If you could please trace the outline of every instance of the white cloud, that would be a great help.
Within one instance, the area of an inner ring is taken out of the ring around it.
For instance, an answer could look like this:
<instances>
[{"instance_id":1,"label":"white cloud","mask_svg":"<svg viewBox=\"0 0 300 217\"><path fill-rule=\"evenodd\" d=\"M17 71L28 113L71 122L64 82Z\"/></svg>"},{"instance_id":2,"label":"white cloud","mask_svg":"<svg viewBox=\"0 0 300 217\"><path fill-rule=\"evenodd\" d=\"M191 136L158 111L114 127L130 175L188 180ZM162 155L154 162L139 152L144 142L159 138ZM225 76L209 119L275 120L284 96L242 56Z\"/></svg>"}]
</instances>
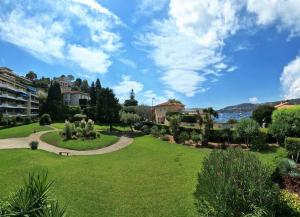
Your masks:
<instances>
[{"instance_id":1,"label":"white cloud","mask_svg":"<svg viewBox=\"0 0 300 217\"><path fill-rule=\"evenodd\" d=\"M237 1L227 0L223 1L215 0L188 0L184 1L178 0L171 0L169 7L169 18L164 20L154 21L152 25L151 31L141 35L138 40L137 44L148 47L149 55L154 61L157 66L164 72L161 79L166 86L172 90L193 97L196 93L205 91L204 82L209 79L207 75L219 75L219 72L225 71L230 67L224 61L225 56L221 53L224 45L224 40L234 33L240 28L237 14L240 7Z\"/></svg>"},{"instance_id":2,"label":"white cloud","mask_svg":"<svg viewBox=\"0 0 300 217\"><path fill-rule=\"evenodd\" d=\"M284 96L285 99L289 99L298 98L300 97L300 58L299 56L285 66L282 73L280 80Z\"/></svg>"},{"instance_id":3,"label":"white cloud","mask_svg":"<svg viewBox=\"0 0 300 217\"><path fill-rule=\"evenodd\" d=\"M258 0L260 1L254 0L248 0L247 7L248 11L255 14L257 18L256 23L259 25L268 25L277 22L280 28L289 30L292 36L300 36L300 1L298 0Z\"/></svg>"},{"instance_id":4,"label":"white cloud","mask_svg":"<svg viewBox=\"0 0 300 217\"><path fill-rule=\"evenodd\" d=\"M253 104L259 103L258 102L258 98L256 97L251 97L250 99L249 97L249 102Z\"/></svg>"},{"instance_id":5,"label":"white cloud","mask_svg":"<svg viewBox=\"0 0 300 217\"><path fill-rule=\"evenodd\" d=\"M1 17L0 18L0 39L18 46L35 56L37 58L47 62L58 62L62 63L66 61L79 66L86 71L90 72L103 73L107 72L108 68L111 64L111 56L122 47L120 38L116 33L112 32L112 28L122 24L119 18L94 0L74 0L58 1L48 0L38 1L24 0L21 5L18 1L11 0L5 3L6 7L0 8ZM78 34L78 32L84 32L84 34Z\"/></svg>"},{"instance_id":6,"label":"white cloud","mask_svg":"<svg viewBox=\"0 0 300 217\"><path fill-rule=\"evenodd\" d=\"M169 0L139 0L139 2L136 9L136 17L134 18L134 22L137 19L142 16L148 16L152 14L153 13L161 11L166 5L167 4Z\"/></svg>"},{"instance_id":7,"label":"white cloud","mask_svg":"<svg viewBox=\"0 0 300 217\"><path fill-rule=\"evenodd\" d=\"M108 55L100 50L95 49L87 47L82 47L78 45L70 45L69 48L68 58L73 61L77 63L81 68L91 72L98 73L106 73L108 69L111 64L111 62Z\"/></svg>"},{"instance_id":8,"label":"white cloud","mask_svg":"<svg viewBox=\"0 0 300 217\"><path fill-rule=\"evenodd\" d=\"M129 59L125 58L120 58L119 61L128 66L134 69L138 68L137 67L136 63Z\"/></svg>"},{"instance_id":9,"label":"white cloud","mask_svg":"<svg viewBox=\"0 0 300 217\"><path fill-rule=\"evenodd\" d=\"M118 97L121 102L124 102L124 100L129 98L129 95L132 88L136 94L138 94L143 90L144 86L143 84L137 81L132 80L132 78L131 77L127 75L123 75L122 78L122 80L116 85L112 87L112 88Z\"/></svg>"}]
</instances>

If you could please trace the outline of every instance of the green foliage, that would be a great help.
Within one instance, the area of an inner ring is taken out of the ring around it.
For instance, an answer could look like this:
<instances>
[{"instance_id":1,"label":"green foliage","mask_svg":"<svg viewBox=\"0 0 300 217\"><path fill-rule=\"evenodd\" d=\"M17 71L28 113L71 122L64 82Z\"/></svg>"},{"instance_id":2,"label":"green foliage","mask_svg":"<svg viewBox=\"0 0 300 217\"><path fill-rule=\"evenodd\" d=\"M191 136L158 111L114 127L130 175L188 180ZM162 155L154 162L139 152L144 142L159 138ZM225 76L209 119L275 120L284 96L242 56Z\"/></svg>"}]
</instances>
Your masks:
<instances>
[{"instance_id":1,"label":"green foliage","mask_svg":"<svg viewBox=\"0 0 300 217\"><path fill-rule=\"evenodd\" d=\"M150 132L149 126L147 125L143 125L141 129L142 132L146 135L148 135Z\"/></svg>"},{"instance_id":2,"label":"green foliage","mask_svg":"<svg viewBox=\"0 0 300 217\"><path fill-rule=\"evenodd\" d=\"M298 168L297 170L297 166L296 162L290 159L286 158L281 158L277 163L276 169L273 175L276 180L280 179L281 177L288 176L296 178L300 178L300 174Z\"/></svg>"},{"instance_id":3,"label":"green foliage","mask_svg":"<svg viewBox=\"0 0 300 217\"><path fill-rule=\"evenodd\" d=\"M49 216L54 217L61 217L65 216L65 209L61 209L58 204L56 200L50 198L50 193L53 182L49 182L48 179L47 173L30 173L27 181L14 193L9 197L7 202L4 205L0 206L0 215L1 213L5 216L19 216L41 217L41 216L45 217Z\"/></svg>"},{"instance_id":4,"label":"green foliage","mask_svg":"<svg viewBox=\"0 0 300 217\"><path fill-rule=\"evenodd\" d=\"M126 106L137 106L138 104L138 102L135 98L135 94L133 89L131 89L130 96L130 98L126 100L125 99L124 106L128 107Z\"/></svg>"},{"instance_id":5,"label":"green foliage","mask_svg":"<svg viewBox=\"0 0 300 217\"><path fill-rule=\"evenodd\" d=\"M39 122L41 126L42 124L42 126L45 125L50 125L52 122L51 116L48 114L46 113L42 115Z\"/></svg>"},{"instance_id":6,"label":"green foliage","mask_svg":"<svg viewBox=\"0 0 300 217\"><path fill-rule=\"evenodd\" d=\"M181 121L187 123L197 123L197 119L195 115L181 115Z\"/></svg>"},{"instance_id":7,"label":"green foliage","mask_svg":"<svg viewBox=\"0 0 300 217\"><path fill-rule=\"evenodd\" d=\"M155 126L152 126L150 131L151 135L155 137L159 137L160 135L160 131L158 127L159 126L153 125Z\"/></svg>"},{"instance_id":8,"label":"green foliage","mask_svg":"<svg viewBox=\"0 0 300 217\"><path fill-rule=\"evenodd\" d=\"M259 134L259 124L255 121L252 119L243 119L237 124L236 128L236 132L238 137L243 140L246 145L249 146Z\"/></svg>"},{"instance_id":9,"label":"green foliage","mask_svg":"<svg viewBox=\"0 0 300 217\"><path fill-rule=\"evenodd\" d=\"M161 136L162 135L166 135L167 134L167 130L164 128L163 127L160 131Z\"/></svg>"},{"instance_id":10,"label":"green foliage","mask_svg":"<svg viewBox=\"0 0 300 217\"><path fill-rule=\"evenodd\" d=\"M196 134L198 133L193 132L191 136L192 141L195 142L200 142L202 139L201 134Z\"/></svg>"},{"instance_id":11,"label":"green foliage","mask_svg":"<svg viewBox=\"0 0 300 217\"><path fill-rule=\"evenodd\" d=\"M203 117L198 111L198 122L200 126L201 129L203 124L204 125L203 136L203 144L206 145L207 145L210 137L211 132L213 128L213 120L218 117L218 113L212 108L210 107L208 108L203 110Z\"/></svg>"},{"instance_id":12,"label":"green foliage","mask_svg":"<svg viewBox=\"0 0 300 217\"><path fill-rule=\"evenodd\" d=\"M299 194L289 192L288 190L282 190L281 193L281 199L283 203L287 205L287 206L290 210L293 213L291 213L287 216L292 217L296 217L300 216L300 199L298 195Z\"/></svg>"},{"instance_id":13,"label":"green foliage","mask_svg":"<svg viewBox=\"0 0 300 217\"><path fill-rule=\"evenodd\" d=\"M137 114L145 121L150 121L154 120L154 113L152 111L150 106L144 105L139 105L135 107L136 114Z\"/></svg>"},{"instance_id":14,"label":"green foliage","mask_svg":"<svg viewBox=\"0 0 300 217\"><path fill-rule=\"evenodd\" d=\"M29 117L25 117L24 120L24 124L28 124L32 123L32 119Z\"/></svg>"},{"instance_id":15,"label":"green foliage","mask_svg":"<svg viewBox=\"0 0 300 217\"><path fill-rule=\"evenodd\" d=\"M37 74L32 71L29 71L25 76L26 78L32 81L36 79L37 79Z\"/></svg>"},{"instance_id":16,"label":"green foliage","mask_svg":"<svg viewBox=\"0 0 300 217\"><path fill-rule=\"evenodd\" d=\"M179 138L178 139L180 143L184 143L186 141L190 139L190 135L186 132L184 131L179 134Z\"/></svg>"},{"instance_id":17,"label":"green foliage","mask_svg":"<svg viewBox=\"0 0 300 217\"><path fill-rule=\"evenodd\" d=\"M259 132L258 136L255 138L254 139L252 142L251 150L256 151L263 151L268 149L267 138L267 134L260 132Z\"/></svg>"},{"instance_id":18,"label":"green foliage","mask_svg":"<svg viewBox=\"0 0 300 217\"><path fill-rule=\"evenodd\" d=\"M272 115L272 123L270 127L270 133L277 139L278 143L282 144L284 141L286 137L300 137L300 107L294 107L296 108L285 109L275 110Z\"/></svg>"},{"instance_id":19,"label":"green foliage","mask_svg":"<svg viewBox=\"0 0 300 217\"><path fill-rule=\"evenodd\" d=\"M132 113L128 113L124 111L123 110L120 114L120 118L121 122L122 122L130 127L132 132L133 132L133 125L141 120L141 117L139 115Z\"/></svg>"},{"instance_id":20,"label":"green foliage","mask_svg":"<svg viewBox=\"0 0 300 217\"><path fill-rule=\"evenodd\" d=\"M37 141L31 141L29 144L30 149L33 150L37 150L38 148L39 142Z\"/></svg>"},{"instance_id":21,"label":"green foliage","mask_svg":"<svg viewBox=\"0 0 300 217\"><path fill-rule=\"evenodd\" d=\"M235 148L230 148L225 151L214 150L203 162L203 169L198 176L198 183L196 189L195 196L197 200L197 207L201 216L224 217L233 217L251 214L253 216L257 209L260 209L267 213L267 216L274 216L279 197L279 189L272 182L270 178L270 172L259 160L254 154Z\"/></svg>"},{"instance_id":22,"label":"green foliage","mask_svg":"<svg viewBox=\"0 0 300 217\"><path fill-rule=\"evenodd\" d=\"M272 114L275 109L273 106L269 105L260 105L254 110L252 114L252 118L262 126L263 123L270 124L272 120Z\"/></svg>"},{"instance_id":23,"label":"green foliage","mask_svg":"<svg viewBox=\"0 0 300 217\"><path fill-rule=\"evenodd\" d=\"M72 128L73 129L72 125L69 121L65 121L64 131L65 139L68 140L72 139L73 132Z\"/></svg>"},{"instance_id":24,"label":"green foliage","mask_svg":"<svg viewBox=\"0 0 300 217\"><path fill-rule=\"evenodd\" d=\"M221 129L221 132L220 132L223 143L226 142L229 144L231 141L233 133L231 129L229 128L225 128Z\"/></svg>"},{"instance_id":25,"label":"green foliage","mask_svg":"<svg viewBox=\"0 0 300 217\"><path fill-rule=\"evenodd\" d=\"M172 117L171 115L170 122L170 129L171 133L173 136L175 141L178 142L179 142L180 129L180 125L181 119L179 115L173 115Z\"/></svg>"},{"instance_id":26,"label":"green foliage","mask_svg":"<svg viewBox=\"0 0 300 217\"><path fill-rule=\"evenodd\" d=\"M294 161L298 162L300 155L300 138L296 138L288 137L285 139L285 148L287 149L288 153L288 154Z\"/></svg>"}]
</instances>

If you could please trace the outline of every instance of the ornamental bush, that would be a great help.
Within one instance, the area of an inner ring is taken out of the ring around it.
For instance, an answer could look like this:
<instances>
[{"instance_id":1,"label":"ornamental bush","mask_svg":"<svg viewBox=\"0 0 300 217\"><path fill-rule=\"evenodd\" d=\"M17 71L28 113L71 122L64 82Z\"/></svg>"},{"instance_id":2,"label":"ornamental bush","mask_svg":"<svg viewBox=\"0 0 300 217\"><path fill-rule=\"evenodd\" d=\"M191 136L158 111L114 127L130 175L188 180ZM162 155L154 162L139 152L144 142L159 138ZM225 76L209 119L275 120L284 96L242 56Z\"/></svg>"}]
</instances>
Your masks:
<instances>
[{"instance_id":1,"label":"ornamental bush","mask_svg":"<svg viewBox=\"0 0 300 217\"><path fill-rule=\"evenodd\" d=\"M51 118L49 114L46 113L42 115L40 119L40 125L50 125L52 122Z\"/></svg>"},{"instance_id":2,"label":"ornamental bush","mask_svg":"<svg viewBox=\"0 0 300 217\"><path fill-rule=\"evenodd\" d=\"M141 131L146 135L148 135L150 132L149 126L148 125L144 125L141 127Z\"/></svg>"},{"instance_id":3,"label":"ornamental bush","mask_svg":"<svg viewBox=\"0 0 300 217\"><path fill-rule=\"evenodd\" d=\"M186 132L185 131L181 132L178 138L178 140L180 143L184 143L186 141L190 139L190 135Z\"/></svg>"},{"instance_id":4,"label":"ornamental bush","mask_svg":"<svg viewBox=\"0 0 300 217\"><path fill-rule=\"evenodd\" d=\"M151 127L151 135L155 137L159 137L160 136L160 132L158 127L154 125L154 126Z\"/></svg>"},{"instance_id":5,"label":"ornamental bush","mask_svg":"<svg viewBox=\"0 0 300 217\"><path fill-rule=\"evenodd\" d=\"M296 162L298 162L300 155L300 138L296 138L288 137L285 140L285 146L288 152L288 154L291 158L292 159Z\"/></svg>"},{"instance_id":6,"label":"ornamental bush","mask_svg":"<svg viewBox=\"0 0 300 217\"><path fill-rule=\"evenodd\" d=\"M252 119L243 119L237 124L236 129L236 133L238 137L239 138L244 141L244 143L248 146L252 143L257 136L259 136L260 131L259 128L259 124L255 121Z\"/></svg>"},{"instance_id":7,"label":"ornamental bush","mask_svg":"<svg viewBox=\"0 0 300 217\"><path fill-rule=\"evenodd\" d=\"M196 203L200 216L224 217L251 216L255 216L255 213L259 210L263 213L267 213L262 216L276 216L276 206L278 205L279 197L279 190L278 186L274 185L270 177L270 170L263 164L259 160L253 153L244 151L238 148L230 148L226 150L214 150L203 162L203 169L198 175L198 183L196 187L195 198L196 196L197 203Z\"/></svg>"}]
</instances>

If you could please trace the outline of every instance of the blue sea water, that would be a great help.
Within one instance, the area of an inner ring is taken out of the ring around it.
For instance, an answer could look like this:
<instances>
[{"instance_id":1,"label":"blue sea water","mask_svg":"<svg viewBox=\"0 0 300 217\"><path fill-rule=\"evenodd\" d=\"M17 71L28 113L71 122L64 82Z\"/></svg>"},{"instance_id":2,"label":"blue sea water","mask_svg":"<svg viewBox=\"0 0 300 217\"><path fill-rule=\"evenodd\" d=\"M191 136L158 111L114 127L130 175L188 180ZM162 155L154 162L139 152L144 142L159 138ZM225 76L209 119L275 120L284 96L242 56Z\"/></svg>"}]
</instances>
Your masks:
<instances>
[{"instance_id":1,"label":"blue sea water","mask_svg":"<svg viewBox=\"0 0 300 217\"><path fill-rule=\"evenodd\" d=\"M219 117L219 118L214 120L218 123L226 123L229 119L233 119L240 120L242 119L251 117L252 113L253 112L232 112L228 113L218 113Z\"/></svg>"}]
</instances>

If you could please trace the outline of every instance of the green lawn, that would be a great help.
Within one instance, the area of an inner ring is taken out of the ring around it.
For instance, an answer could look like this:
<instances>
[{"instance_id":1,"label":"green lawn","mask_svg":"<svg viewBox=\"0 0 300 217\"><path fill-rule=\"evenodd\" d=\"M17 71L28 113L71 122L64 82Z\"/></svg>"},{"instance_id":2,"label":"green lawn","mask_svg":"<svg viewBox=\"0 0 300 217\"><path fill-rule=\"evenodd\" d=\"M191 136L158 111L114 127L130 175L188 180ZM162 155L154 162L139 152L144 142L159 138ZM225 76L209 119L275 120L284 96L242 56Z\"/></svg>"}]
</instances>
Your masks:
<instances>
[{"instance_id":1,"label":"green lawn","mask_svg":"<svg viewBox=\"0 0 300 217\"><path fill-rule=\"evenodd\" d=\"M106 134L101 133L101 137L93 140L83 140L79 139L75 140L69 140L65 141L59 134L58 132L50 132L43 135L42 135L41 139L46 142L53 145L64 148L75 150L87 150L103 148L113 144L119 140L118 136Z\"/></svg>"},{"instance_id":2,"label":"green lawn","mask_svg":"<svg viewBox=\"0 0 300 217\"><path fill-rule=\"evenodd\" d=\"M208 149L195 149L180 145L170 144L151 137L152 136L136 137L134 143L123 149L113 153L95 156L80 156L64 157L42 151L20 150L0 150L0 198L6 196L20 185L29 171L37 171L41 169L48 169L50 179L55 180L54 195L62 205L66 205L69 216L73 217L95 217L100 216L121 217L125 216L130 217L197 217L197 212L194 205L194 194L197 174L201 168L201 161L212 151ZM284 154L281 148L279 150L257 155L268 165L272 166L277 156Z\"/></svg>"},{"instance_id":3,"label":"green lawn","mask_svg":"<svg viewBox=\"0 0 300 217\"><path fill-rule=\"evenodd\" d=\"M33 123L33 124L19 126L10 128L2 129L0 131L0 139L10 138L17 137L26 137L33 133L34 133L34 131L38 132L41 131L50 130L50 128L45 126L41 126L37 123Z\"/></svg>"}]
</instances>

